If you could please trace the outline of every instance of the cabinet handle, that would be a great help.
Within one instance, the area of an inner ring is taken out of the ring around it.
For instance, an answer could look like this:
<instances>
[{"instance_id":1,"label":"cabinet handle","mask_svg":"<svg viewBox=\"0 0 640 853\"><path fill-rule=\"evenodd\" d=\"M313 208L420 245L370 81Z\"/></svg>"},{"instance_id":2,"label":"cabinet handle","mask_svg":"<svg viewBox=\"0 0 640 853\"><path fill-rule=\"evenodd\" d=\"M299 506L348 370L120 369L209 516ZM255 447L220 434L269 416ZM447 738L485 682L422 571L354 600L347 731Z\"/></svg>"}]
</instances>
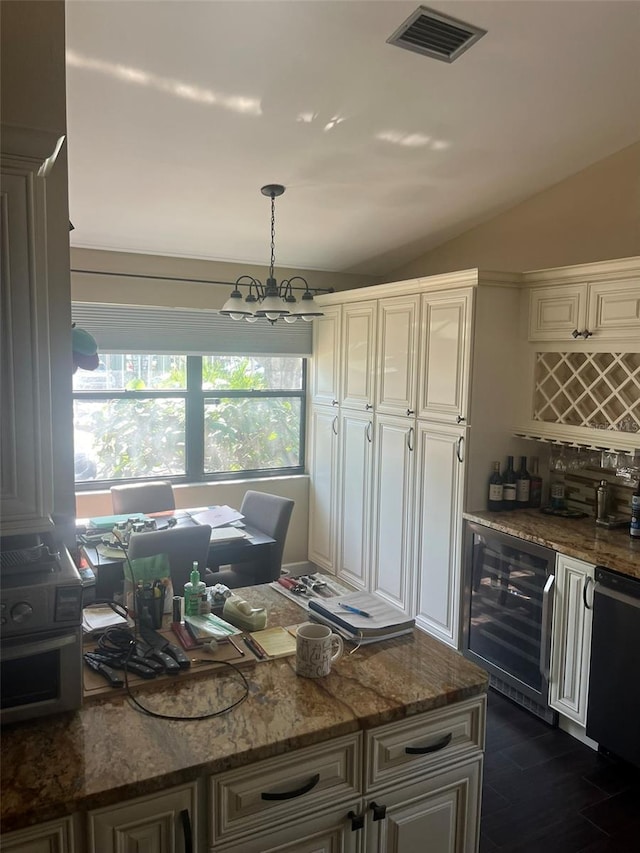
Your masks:
<instances>
[{"instance_id":1,"label":"cabinet handle","mask_svg":"<svg viewBox=\"0 0 640 853\"><path fill-rule=\"evenodd\" d=\"M459 436L456 447L456 454L459 462L462 463L464 462L464 457L462 452L464 443L464 436Z\"/></svg>"},{"instance_id":2,"label":"cabinet handle","mask_svg":"<svg viewBox=\"0 0 640 853\"><path fill-rule=\"evenodd\" d=\"M414 449L413 444L413 437L414 429L415 428L411 427L410 428L407 435L407 443L408 449L411 453Z\"/></svg>"},{"instance_id":3,"label":"cabinet handle","mask_svg":"<svg viewBox=\"0 0 640 853\"><path fill-rule=\"evenodd\" d=\"M581 332L580 332L576 329L574 329L571 334L574 339L576 339L581 336Z\"/></svg>"},{"instance_id":4,"label":"cabinet handle","mask_svg":"<svg viewBox=\"0 0 640 853\"><path fill-rule=\"evenodd\" d=\"M592 610L593 606L588 604L587 593L589 586L592 582L592 578L586 575L585 580L583 587L583 601L585 609Z\"/></svg>"},{"instance_id":5,"label":"cabinet handle","mask_svg":"<svg viewBox=\"0 0 640 853\"><path fill-rule=\"evenodd\" d=\"M299 788L292 791L276 793L264 792L261 793L261 799L269 801L281 801L296 798L305 794L312 790L318 783L320 779L320 774L315 774L307 783Z\"/></svg>"},{"instance_id":6,"label":"cabinet handle","mask_svg":"<svg viewBox=\"0 0 640 853\"><path fill-rule=\"evenodd\" d=\"M367 425L366 434L367 440L370 444L372 441L372 423L370 420Z\"/></svg>"},{"instance_id":7,"label":"cabinet handle","mask_svg":"<svg viewBox=\"0 0 640 853\"><path fill-rule=\"evenodd\" d=\"M386 816L386 806L377 804L374 800L369 804L369 808L373 811L373 822L377 821L384 820Z\"/></svg>"},{"instance_id":8,"label":"cabinet handle","mask_svg":"<svg viewBox=\"0 0 640 853\"><path fill-rule=\"evenodd\" d=\"M339 404L338 400L334 399L332 399L332 406L338 406Z\"/></svg>"},{"instance_id":9,"label":"cabinet handle","mask_svg":"<svg viewBox=\"0 0 640 853\"><path fill-rule=\"evenodd\" d=\"M582 332L582 337L585 339L587 339L593 335L593 333L586 329Z\"/></svg>"},{"instance_id":10,"label":"cabinet handle","mask_svg":"<svg viewBox=\"0 0 640 853\"><path fill-rule=\"evenodd\" d=\"M408 408L406 413L408 417L409 416L414 415L416 411L409 408Z\"/></svg>"},{"instance_id":11,"label":"cabinet handle","mask_svg":"<svg viewBox=\"0 0 640 853\"><path fill-rule=\"evenodd\" d=\"M452 733L450 732L435 743L429 746L421 747L405 747L405 753L411 755L422 755L432 753L440 750L446 747L452 741Z\"/></svg>"},{"instance_id":12,"label":"cabinet handle","mask_svg":"<svg viewBox=\"0 0 640 853\"><path fill-rule=\"evenodd\" d=\"M184 841L184 847L185 853L193 853L193 837L190 816L188 809L184 809L180 811L180 818L182 826Z\"/></svg>"},{"instance_id":13,"label":"cabinet handle","mask_svg":"<svg viewBox=\"0 0 640 853\"><path fill-rule=\"evenodd\" d=\"M356 831L361 829L364 827L365 815L364 813L359 815L352 810L349 811L347 816L351 821L351 830Z\"/></svg>"},{"instance_id":14,"label":"cabinet handle","mask_svg":"<svg viewBox=\"0 0 640 853\"><path fill-rule=\"evenodd\" d=\"M457 419L457 423L459 424L465 421L466 419L464 416L458 415L456 421Z\"/></svg>"},{"instance_id":15,"label":"cabinet handle","mask_svg":"<svg viewBox=\"0 0 640 853\"><path fill-rule=\"evenodd\" d=\"M373 407L373 405L368 403L365 406L365 410L368 411L372 409Z\"/></svg>"},{"instance_id":16,"label":"cabinet handle","mask_svg":"<svg viewBox=\"0 0 640 853\"><path fill-rule=\"evenodd\" d=\"M338 416L335 416L332 425L332 431L337 437L338 433Z\"/></svg>"},{"instance_id":17,"label":"cabinet handle","mask_svg":"<svg viewBox=\"0 0 640 853\"><path fill-rule=\"evenodd\" d=\"M553 605L553 596L552 592L555 581L555 576L551 573L547 579L543 592L542 611L541 641L540 662L539 666L540 674L547 680L549 680L550 674L550 636Z\"/></svg>"}]
</instances>

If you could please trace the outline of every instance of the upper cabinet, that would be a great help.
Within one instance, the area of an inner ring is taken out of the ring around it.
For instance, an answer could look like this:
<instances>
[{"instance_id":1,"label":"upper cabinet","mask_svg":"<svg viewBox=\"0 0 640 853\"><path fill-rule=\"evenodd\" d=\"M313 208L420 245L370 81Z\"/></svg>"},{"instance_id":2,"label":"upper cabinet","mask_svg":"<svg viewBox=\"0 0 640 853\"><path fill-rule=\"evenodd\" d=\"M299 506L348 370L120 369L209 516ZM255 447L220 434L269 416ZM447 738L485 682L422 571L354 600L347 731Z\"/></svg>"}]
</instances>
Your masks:
<instances>
[{"instance_id":1,"label":"upper cabinet","mask_svg":"<svg viewBox=\"0 0 640 853\"><path fill-rule=\"evenodd\" d=\"M375 383L375 373L377 300L344 304L342 318L342 366L341 405L346 408L362 411L371 411L374 405Z\"/></svg>"},{"instance_id":2,"label":"upper cabinet","mask_svg":"<svg viewBox=\"0 0 640 853\"><path fill-rule=\"evenodd\" d=\"M313 405L327 405L338 406L340 401L341 329L342 309L340 305L331 305L323 308L324 316L316 319L313 324L313 351L314 355L311 365L311 397Z\"/></svg>"},{"instance_id":3,"label":"upper cabinet","mask_svg":"<svg viewBox=\"0 0 640 853\"><path fill-rule=\"evenodd\" d=\"M420 296L417 294L379 299L378 307L378 384L376 412L382 414L416 417L416 394L418 355L418 343Z\"/></svg>"},{"instance_id":4,"label":"upper cabinet","mask_svg":"<svg viewBox=\"0 0 640 853\"><path fill-rule=\"evenodd\" d=\"M48 251L46 229L46 177L54 166L62 141L52 134L3 125L1 162L2 186L0 197L0 254L3 260L0 272L0 377L3 401L1 411L2 464L0 468L0 512L3 535L44 532L52 526L50 515L53 509L53 466L50 371Z\"/></svg>"},{"instance_id":5,"label":"upper cabinet","mask_svg":"<svg viewBox=\"0 0 640 853\"><path fill-rule=\"evenodd\" d=\"M529 284L529 313L528 336L530 341L549 341L560 342L576 340L606 340L611 342L637 339L640 334L640 271L631 258L625 269L622 261L590 265L586 267L526 274L525 279Z\"/></svg>"}]
</instances>

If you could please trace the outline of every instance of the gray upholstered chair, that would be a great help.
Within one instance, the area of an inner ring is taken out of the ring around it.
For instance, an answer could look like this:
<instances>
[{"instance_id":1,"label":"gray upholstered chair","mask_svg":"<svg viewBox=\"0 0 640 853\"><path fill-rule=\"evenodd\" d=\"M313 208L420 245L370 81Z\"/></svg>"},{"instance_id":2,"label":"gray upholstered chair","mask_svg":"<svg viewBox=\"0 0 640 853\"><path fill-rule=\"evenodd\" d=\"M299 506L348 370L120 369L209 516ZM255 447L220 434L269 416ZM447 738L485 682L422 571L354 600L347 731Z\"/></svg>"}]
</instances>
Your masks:
<instances>
[{"instance_id":1,"label":"gray upholstered chair","mask_svg":"<svg viewBox=\"0 0 640 853\"><path fill-rule=\"evenodd\" d=\"M202 580L204 580L212 528L208 525L192 525L194 526L175 527L167 530L132 533L129 542L128 555L130 560L162 554L167 554L169 562L171 579L175 595L183 595L184 585L189 579L193 564L197 560Z\"/></svg>"},{"instance_id":2,"label":"gray upholstered chair","mask_svg":"<svg viewBox=\"0 0 640 853\"><path fill-rule=\"evenodd\" d=\"M271 494L248 490L244 496L240 510L247 525L257 529L274 539L275 543L267 560L240 563L222 567L217 571L207 571L205 581L209 585L220 582L231 588L267 583L276 580L280 574L286 537L294 504L293 500Z\"/></svg>"},{"instance_id":3,"label":"gray upholstered chair","mask_svg":"<svg viewBox=\"0 0 640 853\"><path fill-rule=\"evenodd\" d=\"M175 510L175 500L172 485L167 481L155 481L146 483L119 485L110 488L113 510L114 514L119 515L130 513L149 513Z\"/></svg>"}]
</instances>

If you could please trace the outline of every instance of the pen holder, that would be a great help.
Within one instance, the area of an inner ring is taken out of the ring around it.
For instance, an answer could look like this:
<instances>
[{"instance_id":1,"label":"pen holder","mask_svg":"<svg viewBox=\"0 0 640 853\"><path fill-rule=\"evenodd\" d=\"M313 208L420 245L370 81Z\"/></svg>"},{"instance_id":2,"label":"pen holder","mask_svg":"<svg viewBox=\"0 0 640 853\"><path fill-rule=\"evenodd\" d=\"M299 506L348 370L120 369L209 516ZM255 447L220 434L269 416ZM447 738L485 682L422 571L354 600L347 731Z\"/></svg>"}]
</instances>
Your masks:
<instances>
[{"instance_id":1,"label":"pen holder","mask_svg":"<svg viewBox=\"0 0 640 853\"><path fill-rule=\"evenodd\" d=\"M165 598L165 589L164 585L160 584L152 587L137 588L135 595L135 608L136 616L140 623L151 627L157 629L162 627L162 622Z\"/></svg>"}]
</instances>

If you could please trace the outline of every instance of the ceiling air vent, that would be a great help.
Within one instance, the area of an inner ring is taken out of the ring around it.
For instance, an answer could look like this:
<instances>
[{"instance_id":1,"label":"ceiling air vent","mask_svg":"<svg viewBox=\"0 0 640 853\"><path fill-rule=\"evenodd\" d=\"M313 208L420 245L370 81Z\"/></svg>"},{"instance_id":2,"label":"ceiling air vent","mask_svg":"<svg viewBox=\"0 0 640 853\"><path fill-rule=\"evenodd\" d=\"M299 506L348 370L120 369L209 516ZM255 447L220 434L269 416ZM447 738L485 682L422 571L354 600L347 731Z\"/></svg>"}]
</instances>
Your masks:
<instances>
[{"instance_id":1,"label":"ceiling air vent","mask_svg":"<svg viewBox=\"0 0 640 853\"><path fill-rule=\"evenodd\" d=\"M387 41L388 43L444 61L451 63L485 34L487 31L455 19L424 6L420 6L393 34Z\"/></svg>"}]
</instances>

